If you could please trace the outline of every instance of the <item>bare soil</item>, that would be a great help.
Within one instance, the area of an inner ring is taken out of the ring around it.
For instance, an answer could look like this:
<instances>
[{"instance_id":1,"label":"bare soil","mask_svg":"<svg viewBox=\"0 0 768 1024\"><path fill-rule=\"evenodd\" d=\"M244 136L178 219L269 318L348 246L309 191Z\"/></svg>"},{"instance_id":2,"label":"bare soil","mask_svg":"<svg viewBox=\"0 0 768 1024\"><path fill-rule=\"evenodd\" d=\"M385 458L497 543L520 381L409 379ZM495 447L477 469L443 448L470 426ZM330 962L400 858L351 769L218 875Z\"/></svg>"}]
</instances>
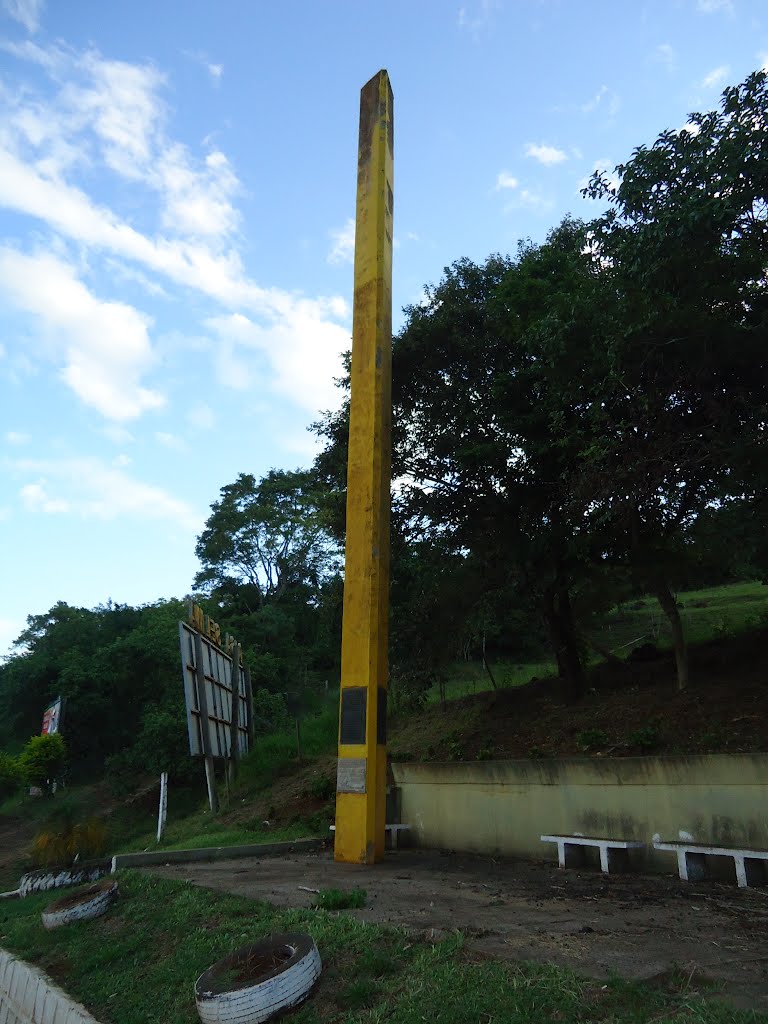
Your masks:
<instances>
[{"instance_id":1,"label":"bare soil","mask_svg":"<svg viewBox=\"0 0 768 1024\"><path fill-rule=\"evenodd\" d=\"M147 868L159 875L287 907L311 907L315 896L298 888L366 888L369 901L364 909L344 911L364 921L403 926L436 943L456 928L467 934L470 956L553 963L602 980L615 971L620 976L665 986L673 972L682 973L691 987L711 986L733 1005L768 1011L768 954L764 946L768 917L768 889L741 890L715 882L687 884L669 876L607 875L585 871L562 871L548 864L431 851L399 850L372 867L335 864L330 853Z\"/></svg>"},{"instance_id":2,"label":"bare soil","mask_svg":"<svg viewBox=\"0 0 768 1024\"><path fill-rule=\"evenodd\" d=\"M768 630L757 630L744 635L711 641L690 649L691 681L686 691L677 691L672 653L649 650L648 660L604 663L588 671L585 695L575 703L564 699L558 679L534 679L524 686L483 693L431 707L393 725L389 753L397 760L460 760L587 756L621 756L768 751Z\"/></svg>"}]
</instances>

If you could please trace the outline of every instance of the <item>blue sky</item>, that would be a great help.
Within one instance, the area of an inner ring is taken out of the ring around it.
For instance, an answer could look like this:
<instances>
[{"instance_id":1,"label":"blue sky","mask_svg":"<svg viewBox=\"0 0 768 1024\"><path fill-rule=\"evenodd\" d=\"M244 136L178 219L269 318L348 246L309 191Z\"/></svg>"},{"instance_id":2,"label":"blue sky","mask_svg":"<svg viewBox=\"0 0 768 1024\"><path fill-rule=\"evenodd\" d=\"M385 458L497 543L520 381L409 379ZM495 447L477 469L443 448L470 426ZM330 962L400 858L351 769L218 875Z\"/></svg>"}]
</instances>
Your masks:
<instances>
[{"instance_id":1,"label":"blue sky","mask_svg":"<svg viewBox=\"0 0 768 1024\"><path fill-rule=\"evenodd\" d=\"M22 629L27 615L45 612L57 599L88 607L111 600L135 604L188 593L195 570L194 541L219 490L239 474L308 464L315 447L306 425L339 400L332 385L351 331L353 221L359 89L381 66L390 72L395 98L395 318L454 259L514 251L518 238L541 239L566 213L588 217L600 212L578 193L594 168L611 169L665 128L682 128L688 112L716 105L720 91L768 61L768 7L763 0L656 0L620 4L589 0L413 0L382 5L360 0L154 0L49 0L0 0L0 654Z\"/></svg>"}]
</instances>

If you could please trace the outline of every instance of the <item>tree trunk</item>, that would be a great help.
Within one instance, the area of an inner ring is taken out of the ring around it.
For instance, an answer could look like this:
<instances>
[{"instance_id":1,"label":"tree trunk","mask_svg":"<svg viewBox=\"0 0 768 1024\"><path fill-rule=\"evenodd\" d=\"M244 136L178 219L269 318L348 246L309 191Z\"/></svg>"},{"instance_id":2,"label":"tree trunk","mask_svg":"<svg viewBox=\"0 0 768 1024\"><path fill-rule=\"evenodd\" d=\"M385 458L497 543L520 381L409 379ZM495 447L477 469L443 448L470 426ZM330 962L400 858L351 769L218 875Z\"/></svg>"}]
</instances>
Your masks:
<instances>
[{"instance_id":1,"label":"tree trunk","mask_svg":"<svg viewBox=\"0 0 768 1024\"><path fill-rule=\"evenodd\" d=\"M492 684L494 690L497 690L497 684L486 657L486 636L485 631L483 631L482 638L482 662Z\"/></svg>"},{"instance_id":2,"label":"tree trunk","mask_svg":"<svg viewBox=\"0 0 768 1024\"><path fill-rule=\"evenodd\" d=\"M564 681L566 699L573 701L582 696L584 689L584 676L579 653L568 588L562 585L546 588L544 599L545 615L550 635L550 639L557 663L559 676Z\"/></svg>"},{"instance_id":3,"label":"tree trunk","mask_svg":"<svg viewBox=\"0 0 768 1024\"><path fill-rule=\"evenodd\" d=\"M683 690L687 687L689 679L687 646L684 634L683 626L676 600L665 580L661 579L656 582L655 593L660 606L668 618L671 630L677 670L677 690Z\"/></svg>"}]
</instances>

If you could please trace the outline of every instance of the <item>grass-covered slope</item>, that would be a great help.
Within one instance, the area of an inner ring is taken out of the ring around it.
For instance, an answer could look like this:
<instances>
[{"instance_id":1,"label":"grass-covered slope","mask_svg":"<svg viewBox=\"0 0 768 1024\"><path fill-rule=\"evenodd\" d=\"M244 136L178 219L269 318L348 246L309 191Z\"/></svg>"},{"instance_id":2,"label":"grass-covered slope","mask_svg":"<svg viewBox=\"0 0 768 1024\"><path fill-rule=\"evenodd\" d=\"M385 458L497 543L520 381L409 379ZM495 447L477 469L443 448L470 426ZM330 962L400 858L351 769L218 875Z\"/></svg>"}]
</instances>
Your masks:
<instances>
[{"instance_id":1,"label":"grass-covered slope","mask_svg":"<svg viewBox=\"0 0 768 1024\"><path fill-rule=\"evenodd\" d=\"M584 1024L653 1024L768 1024L768 1015L734 1011L716 999L699 994L684 975L664 990L614 980L608 983L581 978L566 970L549 966L505 963L471 954L459 933L433 945L405 931L362 923L349 914L314 910L279 910L268 904L216 893L184 884L127 872L119 874L120 898L106 916L46 933L39 917L51 894L0 905L0 942L23 958L39 965L105 1024L195 1024L193 982L209 965L238 947L272 932L307 931L315 938L324 964L321 981L312 999L290 1018L296 1024L472 1024L476 1022Z\"/></svg>"}]
</instances>

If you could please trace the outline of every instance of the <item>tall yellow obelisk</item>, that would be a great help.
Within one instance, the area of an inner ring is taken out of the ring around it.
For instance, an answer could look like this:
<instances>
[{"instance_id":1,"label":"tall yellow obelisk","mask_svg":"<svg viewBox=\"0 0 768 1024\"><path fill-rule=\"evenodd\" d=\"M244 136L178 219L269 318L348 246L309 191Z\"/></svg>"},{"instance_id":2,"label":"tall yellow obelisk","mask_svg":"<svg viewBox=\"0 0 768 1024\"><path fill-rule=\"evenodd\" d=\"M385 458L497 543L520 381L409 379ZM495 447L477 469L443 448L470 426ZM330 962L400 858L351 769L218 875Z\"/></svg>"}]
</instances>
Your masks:
<instances>
[{"instance_id":1,"label":"tall yellow obelisk","mask_svg":"<svg viewBox=\"0 0 768 1024\"><path fill-rule=\"evenodd\" d=\"M361 90L356 219L350 425L347 486L346 540L335 846L336 861L371 864L384 854L386 783L386 718L388 671L388 621L391 424L391 303L393 216L393 96L387 72L382 69Z\"/></svg>"}]
</instances>

